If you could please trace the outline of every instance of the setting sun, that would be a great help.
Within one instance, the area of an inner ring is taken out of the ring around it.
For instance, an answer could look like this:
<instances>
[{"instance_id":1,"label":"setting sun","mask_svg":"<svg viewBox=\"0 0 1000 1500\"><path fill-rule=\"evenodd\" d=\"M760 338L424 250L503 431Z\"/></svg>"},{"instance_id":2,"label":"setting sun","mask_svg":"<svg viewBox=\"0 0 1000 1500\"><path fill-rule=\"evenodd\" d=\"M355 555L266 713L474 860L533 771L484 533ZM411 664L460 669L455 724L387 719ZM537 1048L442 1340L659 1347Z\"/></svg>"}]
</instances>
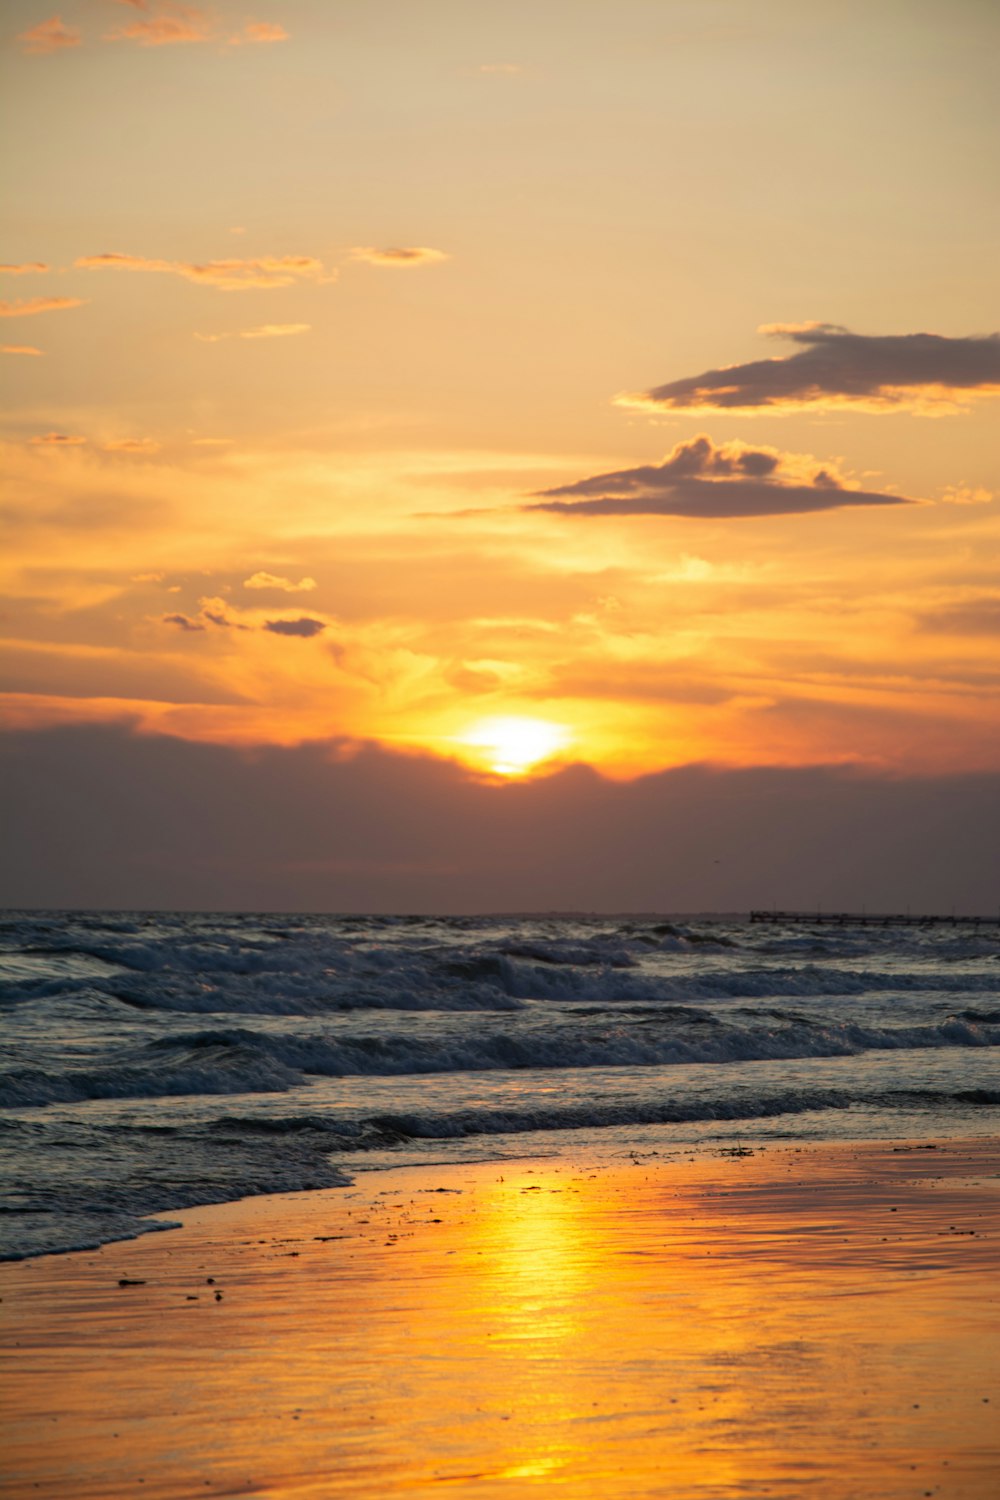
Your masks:
<instances>
[{"instance_id":1,"label":"setting sun","mask_svg":"<svg viewBox=\"0 0 1000 1500\"><path fill-rule=\"evenodd\" d=\"M522 775L558 754L570 744L571 734L565 726L539 719L514 716L505 716L482 720L459 739L461 744L473 750L475 762L497 775L513 777Z\"/></svg>"}]
</instances>

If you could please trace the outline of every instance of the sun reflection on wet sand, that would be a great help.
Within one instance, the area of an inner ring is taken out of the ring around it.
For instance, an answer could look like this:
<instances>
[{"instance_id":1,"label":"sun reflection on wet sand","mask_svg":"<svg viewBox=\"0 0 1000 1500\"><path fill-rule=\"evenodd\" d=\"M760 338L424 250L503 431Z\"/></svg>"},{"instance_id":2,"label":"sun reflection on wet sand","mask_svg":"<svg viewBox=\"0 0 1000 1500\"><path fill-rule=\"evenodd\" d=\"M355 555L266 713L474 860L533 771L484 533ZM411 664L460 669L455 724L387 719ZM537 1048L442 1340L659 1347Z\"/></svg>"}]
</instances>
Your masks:
<instances>
[{"instance_id":1,"label":"sun reflection on wet sand","mask_svg":"<svg viewBox=\"0 0 1000 1500\"><path fill-rule=\"evenodd\" d=\"M967 1500L992 1500L1000 1464L1000 1442L987 1417L1000 1399L1000 1316L995 1297L998 1184L995 1152L954 1146L931 1153L776 1151L689 1164L648 1161L609 1169L540 1161L367 1174L350 1190L260 1200L190 1213L186 1232L1 1269L0 1282L18 1368L4 1494L75 1495L83 1500L223 1494L318 1500L322 1496L524 1495L550 1486L567 1498L677 1496L723 1500L754 1495L908 1499L929 1493Z\"/></svg>"}]
</instances>

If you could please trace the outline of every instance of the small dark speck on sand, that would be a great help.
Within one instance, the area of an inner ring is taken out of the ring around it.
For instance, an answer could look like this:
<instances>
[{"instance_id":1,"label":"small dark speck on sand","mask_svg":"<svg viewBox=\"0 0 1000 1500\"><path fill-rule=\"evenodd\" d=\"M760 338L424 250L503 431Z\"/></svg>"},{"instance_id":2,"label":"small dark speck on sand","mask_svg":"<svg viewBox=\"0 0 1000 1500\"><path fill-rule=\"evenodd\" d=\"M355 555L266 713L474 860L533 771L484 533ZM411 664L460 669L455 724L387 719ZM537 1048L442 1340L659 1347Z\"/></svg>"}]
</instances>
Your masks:
<instances>
[{"instance_id":1,"label":"small dark speck on sand","mask_svg":"<svg viewBox=\"0 0 1000 1500\"><path fill-rule=\"evenodd\" d=\"M140 1286L146 1284L145 1280L139 1279L123 1278L118 1279L118 1287L124 1287Z\"/></svg>"}]
</instances>

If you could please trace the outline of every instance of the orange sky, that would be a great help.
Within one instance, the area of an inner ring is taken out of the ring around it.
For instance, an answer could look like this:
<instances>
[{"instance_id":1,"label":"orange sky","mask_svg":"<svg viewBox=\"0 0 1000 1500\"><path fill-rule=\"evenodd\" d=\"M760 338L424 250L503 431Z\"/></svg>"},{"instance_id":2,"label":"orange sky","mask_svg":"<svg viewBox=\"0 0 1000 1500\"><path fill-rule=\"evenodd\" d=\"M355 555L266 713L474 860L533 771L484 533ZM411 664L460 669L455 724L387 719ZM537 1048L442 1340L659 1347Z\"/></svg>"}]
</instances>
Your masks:
<instances>
[{"instance_id":1,"label":"orange sky","mask_svg":"<svg viewBox=\"0 0 1000 1500\"><path fill-rule=\"evenodd\" d=\"M502 777L581 760L620 778L703 760L733 766L851 763L912 774L996 768L1000 740L998 422L994 64L999 16L990 5L719 0L522 0L470 6L466 0L267 0L252 11L228 0L204 8L158 0L9 0L2 33L9 215L0 278L0 365L5 379L4 718L10 728L115 720L189 739L286 745L326 736L431 752Z\"/></svg>"}]
</instances>

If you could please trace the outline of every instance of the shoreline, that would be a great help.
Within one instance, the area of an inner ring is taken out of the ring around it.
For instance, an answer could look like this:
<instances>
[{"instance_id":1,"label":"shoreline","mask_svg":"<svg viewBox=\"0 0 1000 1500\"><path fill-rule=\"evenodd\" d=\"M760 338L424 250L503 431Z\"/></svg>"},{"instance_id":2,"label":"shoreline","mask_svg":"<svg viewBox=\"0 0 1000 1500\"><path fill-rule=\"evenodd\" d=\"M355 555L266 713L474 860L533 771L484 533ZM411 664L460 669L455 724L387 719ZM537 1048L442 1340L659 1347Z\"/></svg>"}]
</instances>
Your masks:
<instances>
[{"instance_id":1,"label":"shoreline","mask_svg":"<svg viewBox=\"0 0 1000 1500\"><path fill-rule=\"evenodd\" d=\"M68 1495L90 1500L222 1494L303 1500L328 1495L513 1495L555 1483L564 1497L795 1495L889 1497L992 1498L1000 1468L995 1412L1000 1401L1000 1141L979 1139L791 1145L639 1154L614 1163L598 1153L386 1168L359 1172L351 1186L260 1197L184 1210L184 1228L102 1247L0 1264L0 1285L16 1376L2 1495Z\"/></svg>"}]
</instances>

